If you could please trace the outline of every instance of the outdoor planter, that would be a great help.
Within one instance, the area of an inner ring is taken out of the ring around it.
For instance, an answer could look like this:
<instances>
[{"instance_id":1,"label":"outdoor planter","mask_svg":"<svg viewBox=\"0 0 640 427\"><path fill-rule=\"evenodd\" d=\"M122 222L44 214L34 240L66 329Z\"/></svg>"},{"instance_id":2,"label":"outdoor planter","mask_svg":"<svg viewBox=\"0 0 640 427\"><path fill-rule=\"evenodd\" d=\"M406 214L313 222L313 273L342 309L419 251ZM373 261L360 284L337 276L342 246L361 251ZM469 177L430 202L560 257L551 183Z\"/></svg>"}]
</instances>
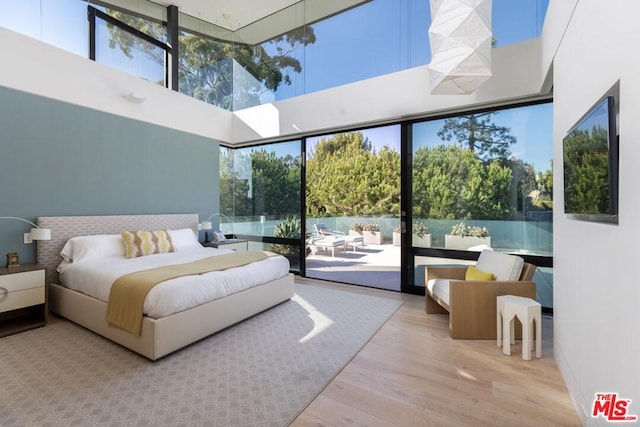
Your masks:
<instances>
[{"instance_id":1,"label":"outdoor planter","mask_svg":"<svg viewBox=\"0 0 640 427\"><path fill-rule=\"evenodd\" d=\"M420 237L416 234L412 234L412 247L422 247L427 248L431 247L431 234L425 234ZM393 246L401 246L401 234L398 232L393 232Z\"/></svg>"},{"instance_id":2,"label":"outdoor planter","mask_svg":"<svg viewBox=\"0 0 640 427\"><path fill-rule=\"evenodd\" d=\"M419 235L414 233L412 236L412 246L417 247L431 248L431 234L423 234L421 238Z\"/></svg>"},{"instance_id":3,"label":"outdoor planter","mask_svg":"<svg viewBox=\"0 0 640 427\"><path fill-rule=\"evenodd\" d=\"M445 237L445 248L450 249L465 250L471 247L482 245L491 246L491 240L490 236L485 237L465 236L460 236L456 235L446 234Z\"/></svg>"},{"instance_id":4,"label":"outdoor planter","mask_svg":"<svg viewBox=\"0 0 640 427\"><path fill-rule=\"evenodd\" d=\"M364 245L365 244L372 244L381 245L383 240L382 232L378 231L371 231L363 230Z\"/></svg>"},{"instance_id":5,"label":"outdoor planter","mask_svg":"<svg viewBox=\"0 0 640 427\"><path fill-rule=\"evenodd\" d=\"M397 232L394 231L392 234L393 245L396 246L400 246L401 244L401 233Z\"/></svg>"}]
</instances>

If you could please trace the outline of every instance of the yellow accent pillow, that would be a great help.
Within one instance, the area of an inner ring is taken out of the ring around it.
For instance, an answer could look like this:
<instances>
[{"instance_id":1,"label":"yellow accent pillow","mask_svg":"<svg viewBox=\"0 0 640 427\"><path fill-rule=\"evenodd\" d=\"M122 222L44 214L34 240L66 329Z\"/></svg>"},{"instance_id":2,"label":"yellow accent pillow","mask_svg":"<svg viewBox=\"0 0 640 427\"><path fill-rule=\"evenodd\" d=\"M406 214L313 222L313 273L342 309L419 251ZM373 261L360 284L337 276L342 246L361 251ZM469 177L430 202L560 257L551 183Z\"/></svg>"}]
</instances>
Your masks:
<instances>
[{"instance_id":1,"label":"yellow accent pillow","mask_svg":"<svg viewBox=\"0 0 640 427\"><path fill-rule=\"evenodd\" d=\"M468 266L465 276L465 280L476 281L493 281L495 278L493 273L489 273L478 269L474 266Z\"/></svg>"},{"instance_id":2,"label":"yellow accent pillow","mask_svg":"<svg viewBox=\"0 0 640 427\"><path fill-rule=\"evenodd\" d=\"M168 230L159 230L155 231L123 231L121 234L124 246L126 258L132 258L149 255L161 253L175 252Z\"/></svg>"}]
</instances>

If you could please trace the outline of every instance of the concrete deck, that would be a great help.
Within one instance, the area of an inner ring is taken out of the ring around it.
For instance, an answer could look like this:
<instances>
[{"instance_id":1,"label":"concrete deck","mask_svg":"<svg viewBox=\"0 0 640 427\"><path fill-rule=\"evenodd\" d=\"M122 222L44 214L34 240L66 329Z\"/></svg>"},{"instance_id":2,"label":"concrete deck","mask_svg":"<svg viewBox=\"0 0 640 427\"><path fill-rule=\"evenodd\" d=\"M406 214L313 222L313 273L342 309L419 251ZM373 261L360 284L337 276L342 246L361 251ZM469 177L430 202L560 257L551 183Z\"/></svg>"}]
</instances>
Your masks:
<instances>
[{"instance_id":1,"label":"concrete deck","mask_svg":"<svg viewBox=\"0 0 640 427\"><path fill-rule=\"evenodd\" d=\"M308 277L346 283L375 287L384 289L400 291L400 247L389 244L377 245L368 244L363 247L357 247L355 251L350 246L347 250L337 247L333 258L330 250L325 251L318 247L315 255L309 255L306 260L306 272Z\"/></svg>"}]
</instances>

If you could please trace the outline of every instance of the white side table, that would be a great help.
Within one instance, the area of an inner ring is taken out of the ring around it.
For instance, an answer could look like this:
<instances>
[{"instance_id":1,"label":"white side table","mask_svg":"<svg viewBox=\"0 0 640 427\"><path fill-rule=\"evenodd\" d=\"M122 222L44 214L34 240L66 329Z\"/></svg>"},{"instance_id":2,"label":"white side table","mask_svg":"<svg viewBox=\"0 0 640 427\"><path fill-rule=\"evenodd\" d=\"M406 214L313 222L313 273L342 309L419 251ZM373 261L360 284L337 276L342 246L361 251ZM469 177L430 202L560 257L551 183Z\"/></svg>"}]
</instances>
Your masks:
<instances>
[{"instance_id":1,"label":"white side table","mask_svg":"<svg viewBox=\"0 0 640 427\"><path fill-rule=\"evenodd\" d=\"M531 360L531 354L533 343L533 335L535 326L536 358L542 358L541 345L541 304L531 298L509 295L497 296L497 346L503 348L504 355L511 355L510 346L515 343L514 320L516 316L522 324L522 358L527 361Z\"/></svg>"},{"instance_id":2,"label":"white side table","mask_svg":"<svg viewBox=\"0 0 640 427\"><path fill-rule=\"evenodd\" d=\"M13 268L0 268L0 337L40 327L45 325L45 273L44 266L37 264L28 264Z\"/></svg>"}]
</instances>

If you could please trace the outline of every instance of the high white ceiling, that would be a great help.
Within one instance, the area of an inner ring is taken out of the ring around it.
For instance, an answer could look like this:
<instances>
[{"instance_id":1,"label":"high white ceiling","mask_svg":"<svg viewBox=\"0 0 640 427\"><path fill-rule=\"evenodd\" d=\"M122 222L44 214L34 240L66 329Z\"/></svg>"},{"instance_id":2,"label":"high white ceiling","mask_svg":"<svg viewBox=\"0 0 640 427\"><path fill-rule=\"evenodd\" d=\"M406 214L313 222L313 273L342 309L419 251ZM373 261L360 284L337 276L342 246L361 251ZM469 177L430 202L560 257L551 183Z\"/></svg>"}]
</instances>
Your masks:
<instances>
[{"instance_id":1,"label":"high white ceiling","mask_svg":"<svg viewBox=\"0 0 640 427\"><path fill-rule=\"evenodd\" d=\"M197 18L234 31L260 20L265 17L273 14L294 4L301 2L303 0L155 0L153 1L164 6L173 5L178 6L179 11Z\"/></svg>"}]
</instances>

